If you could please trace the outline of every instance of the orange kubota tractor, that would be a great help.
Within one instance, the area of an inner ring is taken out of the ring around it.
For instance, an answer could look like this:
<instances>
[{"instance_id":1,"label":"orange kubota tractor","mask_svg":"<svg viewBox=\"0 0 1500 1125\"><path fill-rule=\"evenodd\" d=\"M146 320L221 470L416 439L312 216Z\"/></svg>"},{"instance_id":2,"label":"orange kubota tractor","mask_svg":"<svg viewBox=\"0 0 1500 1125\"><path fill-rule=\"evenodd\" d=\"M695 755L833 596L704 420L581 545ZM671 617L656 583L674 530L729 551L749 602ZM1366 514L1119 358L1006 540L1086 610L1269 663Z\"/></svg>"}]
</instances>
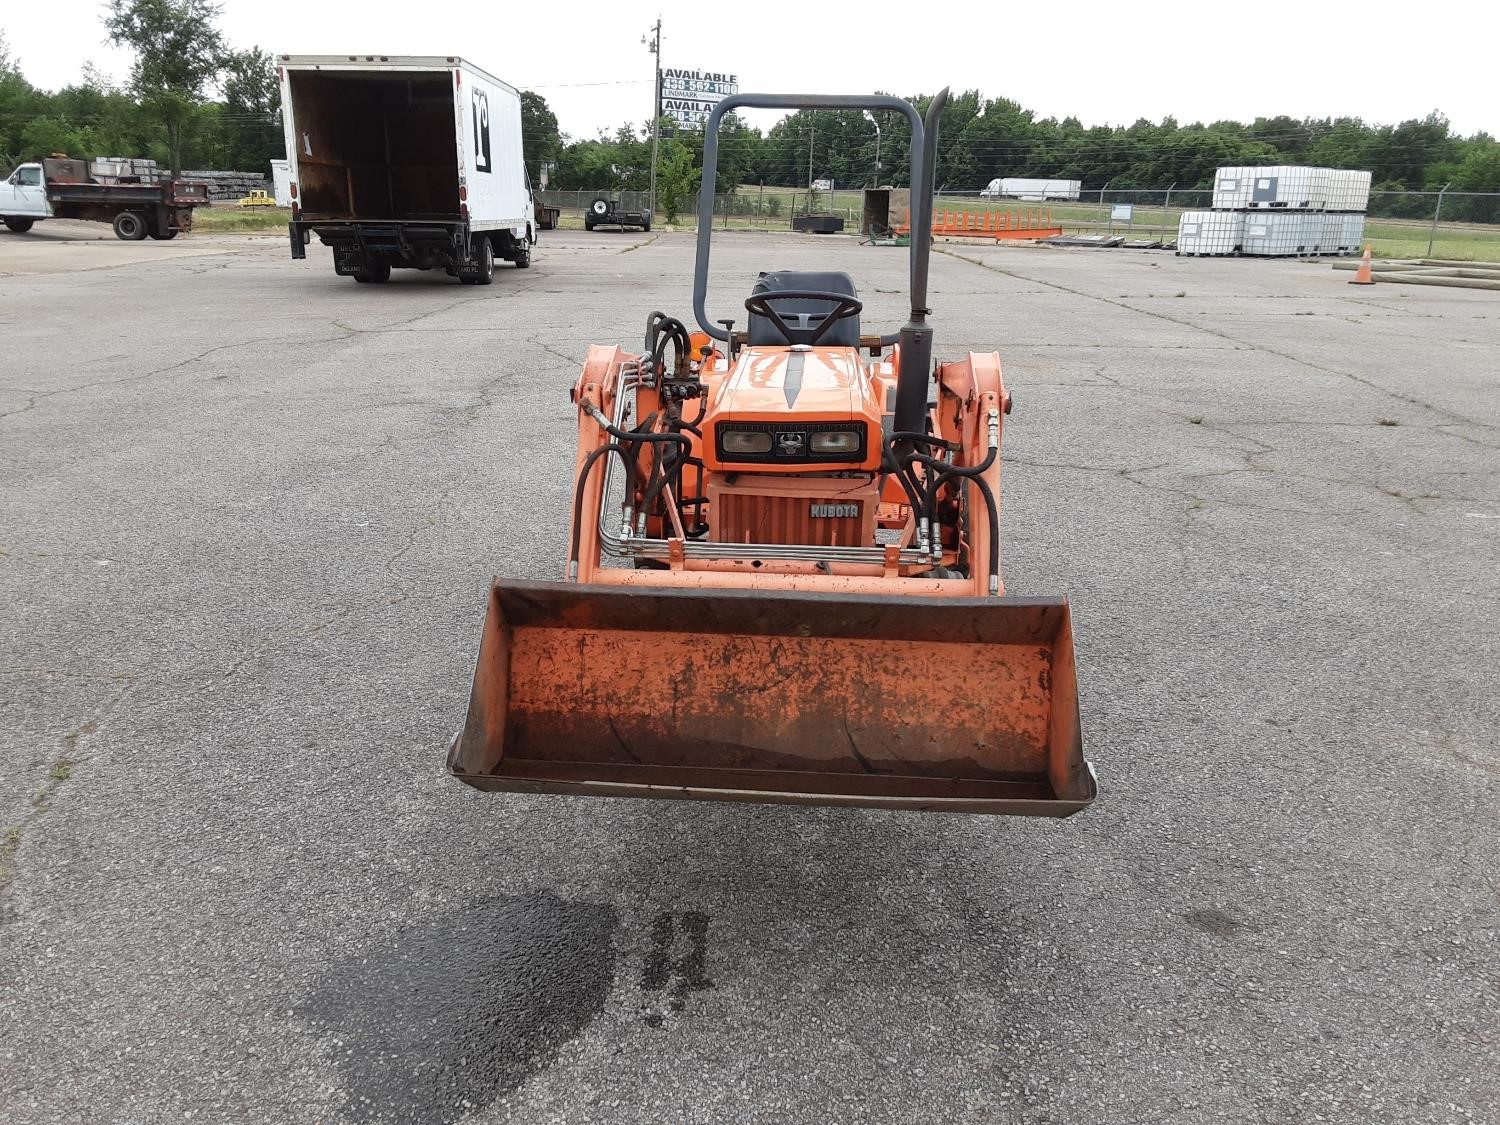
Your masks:
<instances>
[{"instance_id":1,"label":"orange kubota tractor","mask_svg":"<svg viewBox=\"0 0 1500 1125\"><path fill-rule=\"evenodd\" d=\"M662 313L651 313L641 354L594 345L572 394L579 428L569 553L564 582L493 581L466 723L448 755L451 773L481 790L798 803L1067 816L1095 798L1095 779L1082 754L1071 627L1065 598L1006 598L1000 578L999 500L1001 423L1010 405L995 352L934 364L926 298L934 152L943 91L922 118L910 103L891 97L735 95L719 102L706 125L694 292L697 333ZM911 320L894 334L864 334L855 286L845 272L765 272L753 286L744 330L705 312L719 120L739 106L902 112L912 126Z\"/></svg>"}]
</instances>

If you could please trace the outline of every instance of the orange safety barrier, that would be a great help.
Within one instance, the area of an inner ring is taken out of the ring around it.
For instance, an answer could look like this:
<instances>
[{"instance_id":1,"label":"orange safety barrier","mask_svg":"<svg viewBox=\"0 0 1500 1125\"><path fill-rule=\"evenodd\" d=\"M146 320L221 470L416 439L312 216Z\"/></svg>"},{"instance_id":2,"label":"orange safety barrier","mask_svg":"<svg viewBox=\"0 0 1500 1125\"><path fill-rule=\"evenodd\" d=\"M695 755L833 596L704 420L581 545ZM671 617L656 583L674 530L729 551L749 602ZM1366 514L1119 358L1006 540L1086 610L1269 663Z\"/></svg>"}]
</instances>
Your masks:
<instances>
[{"instance_id":1,"label":"orange safety barrier","mask_svg":"<svg viewBox=\"0 0 1500 1125\"><path fill-rule=\"evenodd\" d=\"M1063 232L1061 227L1054 224L1050 208L1032 208L1009 212L991 211L974 212L945 210L933 213L932 232L934 236L1004 239L1030 239L1060 236ZM911 229L909 211L902 223L892 229L896 235L908 235Z\"/></svg>"}]
</instances>

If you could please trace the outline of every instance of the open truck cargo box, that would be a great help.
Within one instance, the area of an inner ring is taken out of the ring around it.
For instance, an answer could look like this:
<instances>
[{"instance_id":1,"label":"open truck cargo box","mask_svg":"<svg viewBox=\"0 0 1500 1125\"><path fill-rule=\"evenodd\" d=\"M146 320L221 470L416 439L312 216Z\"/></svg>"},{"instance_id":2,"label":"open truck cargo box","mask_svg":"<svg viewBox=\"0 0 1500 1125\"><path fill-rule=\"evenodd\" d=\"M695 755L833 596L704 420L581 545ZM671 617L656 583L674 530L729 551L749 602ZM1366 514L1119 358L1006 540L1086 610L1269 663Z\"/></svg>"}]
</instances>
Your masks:
<instances>
[{"instance_id":1,"label":"open truck cargo box","mask_svg":"<svg viewBox=\"0 0 1500 1125\"><path fill-rule=\"evenodd\" d=\"M481 790L674 798L1065 816L1085 808L1095 795L1094 777L1082 756L1069 612L1065 599L869 596L720 589L621 588L496 579L492 589L466 722L448 756L455 777Z\"/></svg>"},{"instance_id":2,"label":"open truck cargo box","mask_svg":"<svg viewBox=\"0 0 1500 1125\"><path fill-rule=\"evenodd\" d=\"M297 126L296 180L304 219L458 220L460 216L460 179L454 84L449 72L368 71L332 72L290 70L287 79Z\"/></svg>"}]
</instances>

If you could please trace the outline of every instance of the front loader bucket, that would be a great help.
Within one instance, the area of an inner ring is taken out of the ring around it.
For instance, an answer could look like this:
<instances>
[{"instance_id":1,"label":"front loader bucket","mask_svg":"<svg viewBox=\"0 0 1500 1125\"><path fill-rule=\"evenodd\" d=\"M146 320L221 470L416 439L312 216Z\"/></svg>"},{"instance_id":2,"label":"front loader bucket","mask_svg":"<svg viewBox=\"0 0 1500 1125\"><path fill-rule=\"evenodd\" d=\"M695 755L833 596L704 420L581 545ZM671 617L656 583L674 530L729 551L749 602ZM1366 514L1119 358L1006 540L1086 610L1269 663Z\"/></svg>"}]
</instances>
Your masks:
<instances>
[{"instance_id":1,"label":"front loader bucket","mask_svg":"<svg viewBox=\"0 0 1500 1125\"><path fill-rule=\"evenodd\" d=\"M601 586L497 580L493 584L466 722L449 755L449 770L461 780L482 790L771 802L1065 816L1083 809L1096 795L1093 774L1082 756L1069 611L1065 599L947 598Z\"/></svg>"}]
</instances>

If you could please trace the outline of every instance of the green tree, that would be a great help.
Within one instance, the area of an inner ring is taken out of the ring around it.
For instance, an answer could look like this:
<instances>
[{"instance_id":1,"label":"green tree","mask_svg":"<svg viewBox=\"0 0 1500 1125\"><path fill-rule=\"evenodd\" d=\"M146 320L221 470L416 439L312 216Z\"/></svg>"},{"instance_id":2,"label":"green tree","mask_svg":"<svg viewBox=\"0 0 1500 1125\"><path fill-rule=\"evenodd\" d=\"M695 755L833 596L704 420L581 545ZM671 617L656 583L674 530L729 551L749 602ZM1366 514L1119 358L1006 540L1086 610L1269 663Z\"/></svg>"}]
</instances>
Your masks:
<instances>
[{"instance_id":1,"label":"green tree","mask_svg":"<svg viewBox=\"0 0 1500 1125\"><path fill-rule=\"evenodd\" d=\"M166 136L170 168L174 177L181 175L184 133L205 99L206 88L225 67L227 56L224 40L214 24L220 9L208 0L112 0L104 23L112 42L132 49L136 54L129 85L143 107L162 127Z\"/></svg>"},{"instance_id":2,"label":"green tree","mask_svg":"<svg viewBox=\"0 0 1500 1125\"><path fill-rule=\"evenodd\" d=\"M524 90L520 93L521 126L524 161L532 186L539 186L541 182L541 164L556 163L562 150L563 142L557 119L544 97L532 91Z\"/></svg>"},{"instance_id":3,"label":"green tree","mask_svg":"<svg viewBox=\"0 0 1500 1125\"><path fill-rule=\"evenodd\" d=\"M228 52L225 56L222 74L223 111L222 118L227 150L222 160L229 168L266 171L269 161L285 156L285 143L279 117L280 84L273 55L253 45L249 50Z\"/></svg>"},{"instance_id":4,"label":"green tree","mask_svg":"<svg viewBox=\"0 0 1500 1125\"><path fill-rule=\"evenodd\" d=\"M1500 143L1481 135L1471 142L1465 157L1452 179L1454 190L1476 193L1500 193ZM1470 221L1494 223L1500 220L1500 197L1490 196L1464 199L1454 211L1455 217L1460 215Z\"/></svg>"},{"instance_id":5,"label":"green tree","mask_svg":"<svg viewBox=\"0 0 1500 1125\"><path fill-rule=\"evenodd\" d=\"M667 224L675 223L682 209L698 186L701 176L701 169L695 168L692 151L677 138L669 138L660 145L657 176L657 204L664 213Z\"/></svg>"},{"instance_id":6,"label":"green tree","mask_svg":"<svg viewBox=\"0 0 1500 1125\"><path fill-rule=\"evenodd\" d=\"M23 135L33 116L41 111L44 96L30 85L22 75L18 61L14 59L4 34L0 31L0 172L7 174L14 165L29 159L30 153L23 142Z\"/></svg>"}]
</instances>

